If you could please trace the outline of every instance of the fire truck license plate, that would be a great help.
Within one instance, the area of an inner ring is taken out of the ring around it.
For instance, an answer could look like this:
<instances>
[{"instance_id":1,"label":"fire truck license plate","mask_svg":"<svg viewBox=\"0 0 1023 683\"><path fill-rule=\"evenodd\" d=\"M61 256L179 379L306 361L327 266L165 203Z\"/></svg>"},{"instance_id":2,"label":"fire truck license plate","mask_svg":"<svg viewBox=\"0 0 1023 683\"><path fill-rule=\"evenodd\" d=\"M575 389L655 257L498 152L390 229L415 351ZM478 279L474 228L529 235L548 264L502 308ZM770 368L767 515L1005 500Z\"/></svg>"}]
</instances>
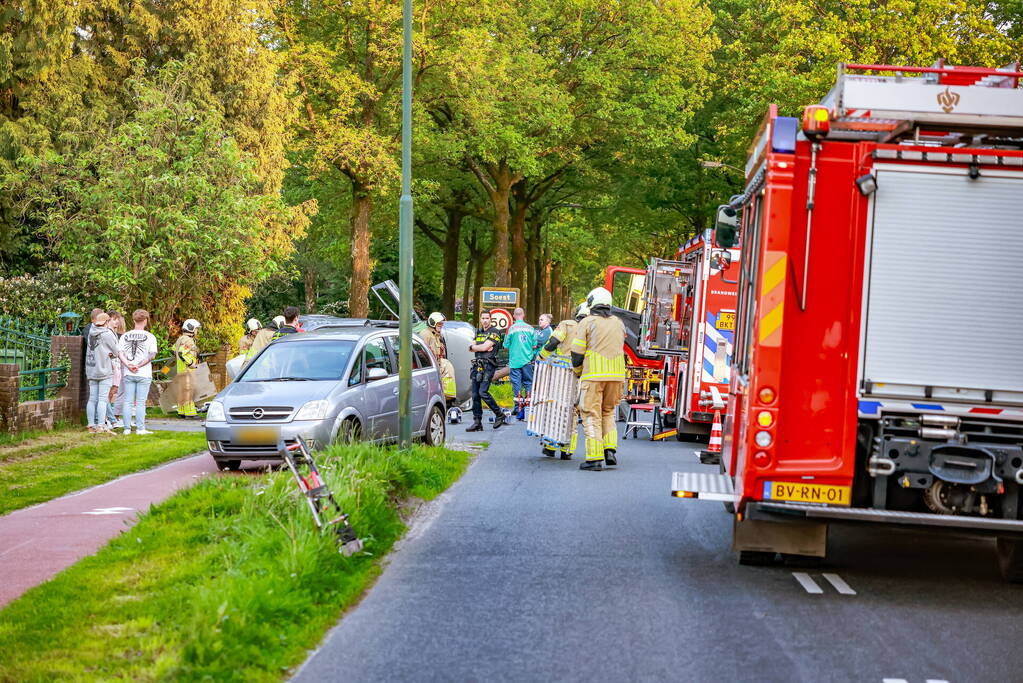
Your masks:
<instances>
[{"instance_id":1,"label":"fire truck license plate","mask_svg":"<svg viewBox=\"0 0 1023 683\"><path fill-rule=\"evenodd\" d=\"M733 330L734 332L736 315L734 312L723 312L719 314L717 322L716 329L723 330Z\"/></svg>"},{"instance_id":2,"label":"fire truck license plate","mask_svg":"<svg viewBox=\"0 0 1023 683\"><path fill-rule=\"evenodd\" d=\"M763 500L778 500L829 504L834 505L850 505L851 487L843 486L768 481L764 483Z\"/></svg>"}]
</instances>

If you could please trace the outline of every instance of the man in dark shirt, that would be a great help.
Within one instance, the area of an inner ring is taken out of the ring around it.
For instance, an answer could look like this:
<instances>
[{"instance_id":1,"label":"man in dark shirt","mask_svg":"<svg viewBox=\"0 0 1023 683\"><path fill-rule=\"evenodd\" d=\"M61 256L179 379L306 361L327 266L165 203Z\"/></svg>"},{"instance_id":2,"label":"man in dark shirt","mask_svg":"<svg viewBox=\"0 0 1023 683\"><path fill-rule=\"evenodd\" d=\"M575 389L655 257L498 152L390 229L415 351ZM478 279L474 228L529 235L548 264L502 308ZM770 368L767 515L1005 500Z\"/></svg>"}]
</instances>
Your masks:
<instances>
[{"instance_id":1,"label":"man in dark shirt","mask_svg":"<svg viewBox=\"0 0 1023 683\"><path fill-rule=\"evenodd\" d=\"M503 411L491 395L489 389L497 364L497 356L503 342L503 338L499 330L493 323L489 312L484 311L480 317L480 324L469 350L475 353L471 372L473 401L472 405L473 423L467 430L469 432L482 431L482 416L484 403L495 413L494 430L505 424L505 416Z\"/></svg>"},{"instance_id":2,"label":"man in dark shirt","mask_svg":"<svg viewBox=\"0 0 1023 683\"><path fill-rule=\"evenodd\" d=\"M280 326L277 332L274 336L274 340L286 335L299 332L298 323L299 309L294 306L289 306L284 309L283 314L285 319L284 324Z\"/></svg>"}]
</instances>

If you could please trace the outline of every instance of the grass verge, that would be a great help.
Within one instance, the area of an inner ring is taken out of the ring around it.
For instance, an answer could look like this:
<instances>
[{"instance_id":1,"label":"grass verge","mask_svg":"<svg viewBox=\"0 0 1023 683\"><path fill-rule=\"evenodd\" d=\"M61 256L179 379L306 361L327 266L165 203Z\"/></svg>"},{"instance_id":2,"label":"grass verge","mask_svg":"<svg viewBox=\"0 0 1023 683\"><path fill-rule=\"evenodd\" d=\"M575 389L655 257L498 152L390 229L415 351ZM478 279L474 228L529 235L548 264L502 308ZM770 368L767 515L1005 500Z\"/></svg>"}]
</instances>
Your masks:
<instances>
[{"instance_id":1,"label":"grass verge","mask_svg":"<svg viewBox=\"0 0 1023 683\"><path fill-rule=\"evenodd\" d=\"M457 479L468 465L469 454L442 448L418 447L406 453L358 445L332 448L322 459L321 470L359 535L366 540L366 553L347 558L339 555L333 537L316 532L308 510L287 470L258 477L213 477L177 494L143 515L138 524L103 548L10 604L0 615L0 680L82 679L177 680L279 680L299 665L346 608L354 603L381 569L379 561L406 529L398 512L411 498L432 499Z\"/></svg>"},{"instance_id":2,"label":"grass verge","mask_svg":"<svg viewBox=\"0 0 1023 683\"><path fill-rule=\"evenodd\" d=\"M155 434L129 437L91 434L79 427L32 435L0 446L0 515L111 480L125 474L141 470L206 449L205 434L190 432L160 432Z\"/></svg>"}]
</instances>

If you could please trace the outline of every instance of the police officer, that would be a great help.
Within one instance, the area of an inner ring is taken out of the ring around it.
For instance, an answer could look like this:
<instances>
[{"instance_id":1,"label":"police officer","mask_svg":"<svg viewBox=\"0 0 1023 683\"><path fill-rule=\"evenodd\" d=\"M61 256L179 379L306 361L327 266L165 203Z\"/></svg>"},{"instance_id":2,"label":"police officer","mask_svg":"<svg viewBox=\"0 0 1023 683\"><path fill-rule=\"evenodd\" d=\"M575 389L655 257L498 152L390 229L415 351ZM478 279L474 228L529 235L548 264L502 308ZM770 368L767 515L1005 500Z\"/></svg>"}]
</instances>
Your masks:
<instances>
[{"instance_id":1,"label":"police officer","mask_svg":"<svg viewBox=\"0 0 1023 683\"><path fill-rule=\"evenodd\" d=\"M539 359L564 367L571 367L571 347L574 340L576 328L579 322L589 314L589 308L585 300L576 308L574 318L561 321L549 336L539 355ZM573 428L570 444L558 443L544 438L542 444L543 455L553 458L560 448L562 460L570 460L575 451L577 443L577 428Z\"/></svg>"},{"instance_id":2,"label":"police officer","mask_svg":"<svg viewBox=\"0 0 1023 683\"><path fill-rule=\"evenodd\" d=\"M177 411L180 416L188 418L197 418L197 410L194 402L192 373L199 365L199 351L195 338L196 334L202 325L195 319L187 319L182 323L181 334L173 346L173 350L176 360L176 370L181 379L178 388L179 392L177 404Z\"/></svg>"},{"instance_id":3,"label":"police officer","mask_svg":"<svg viewBox=\"0 0 1023 683\"><path fill-rule=\"evenodd\" d=\"M625 323L611 313L612 295L606 288L600 287L591 291L587 299L590 310L589 315L578 323L571 350L573 367L580 377L579 410L582 417L586 449L586 460L579 469L598 471L606 466L616 466L617 434L614 412L621 399L625 374L625 361L623 349L625 338Z\"/></svg>"},{"instance_id":4,"label":"police officer","mask_svg":"<svg viewBox=\"0 0 1023 683\"><path fill-rule=\"evenodd\" d=\"M473 343L469 345L469 350L475 353L471 372L473 404L472 402L473 424L465 431L469 432L482 431L482 416L484 403L495 413L494 430L505 424L505 415L490 393L489 389L497 364L497 355L502 346L503 338L496 325L492 322L490 313L484 310L480 317L480 326L477 330Z\"/></svg>"}]
</instances>

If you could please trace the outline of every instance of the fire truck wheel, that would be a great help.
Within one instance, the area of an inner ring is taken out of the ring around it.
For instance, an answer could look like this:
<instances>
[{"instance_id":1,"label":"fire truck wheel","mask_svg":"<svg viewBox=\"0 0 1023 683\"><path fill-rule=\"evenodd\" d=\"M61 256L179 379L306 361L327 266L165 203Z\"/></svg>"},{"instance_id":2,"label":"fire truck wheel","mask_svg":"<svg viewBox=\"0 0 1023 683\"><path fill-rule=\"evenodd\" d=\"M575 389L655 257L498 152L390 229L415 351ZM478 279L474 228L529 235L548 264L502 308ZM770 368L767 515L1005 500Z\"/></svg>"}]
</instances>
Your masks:
<instances>
[{"instance_id":1,"label":"fire truck wheel","mask_svg":"<svg viewBox=\"0 0 1023 683\"><path fill-rule=\"evenodd\" d=\"M743 550L739 551L738 560L740 565L749 566L765 566L774 565L776 553L771 552Z\"/></svg>"},{"instance_id":2,"label":"fire truck wheel","mask_svg":"<svg viewBox=\"0 0 1023 683\"><path fill-rule=\"evenodd\" d=\"M997 538L997 545L998 559L1001 572L1005 580L1014 583L1023 583L1023 542L1017 539Z\"/></svg>"}]
</instances>

